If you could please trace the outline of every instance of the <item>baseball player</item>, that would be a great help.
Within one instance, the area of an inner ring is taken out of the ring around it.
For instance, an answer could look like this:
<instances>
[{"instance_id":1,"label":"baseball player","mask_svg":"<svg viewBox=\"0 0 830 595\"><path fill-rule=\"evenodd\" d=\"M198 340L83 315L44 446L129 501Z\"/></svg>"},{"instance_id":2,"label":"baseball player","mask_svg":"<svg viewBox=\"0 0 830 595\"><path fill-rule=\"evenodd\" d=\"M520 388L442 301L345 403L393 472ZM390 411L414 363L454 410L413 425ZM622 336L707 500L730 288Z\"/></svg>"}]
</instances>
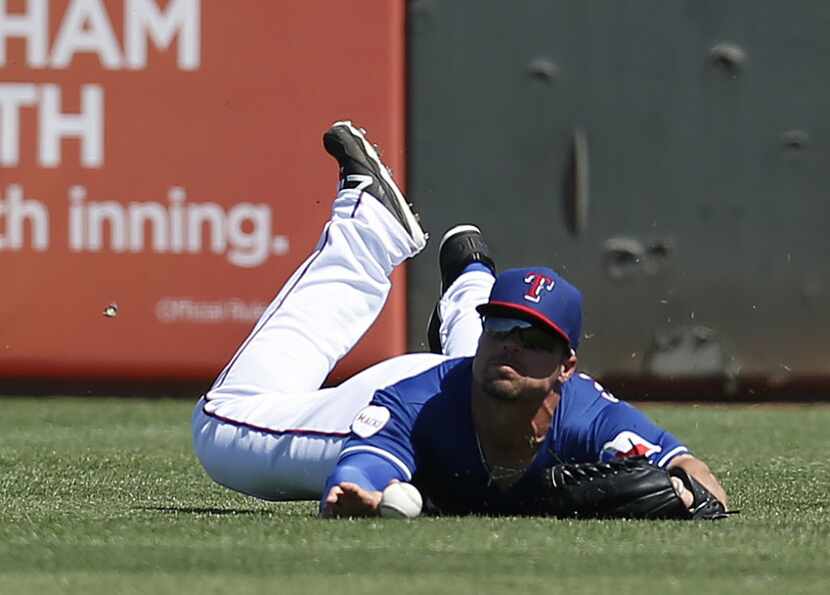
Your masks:
<instances>
[{"instance_id":1,"label":"baseball player","mask_svg":"<svg viewBox=\"0 0 830 595\"><path fill-rule=\"evenodd\" d=\"M320 498L323 516L377 514L382 489L392 481L411 481L423 491L431 510L455 513L716 517L725 513L725 494L705 464L692 456L684 445L631 406L620 402L587 375L575 373L581 318L581 294L566 281L546 267L506 271L495 278L495 266L477 227L459 226L444 236L440 251L443 293L431 323L431 345L443 354L411 354L384 361L335 388L318 388L335 363L349 351L377 316L389 291L391 269L423 249L426 238L414 215L362 131L347 122L337 122L324 136L324 146L340 165L340 187L330 219L314 252L288 281L206 395L198 402L193 415L193 446L207 473L220 484L253 496L274 500ZM586 478L612 499L597 498L596 490L584 490Z\"/></svg>"}]
</instances>

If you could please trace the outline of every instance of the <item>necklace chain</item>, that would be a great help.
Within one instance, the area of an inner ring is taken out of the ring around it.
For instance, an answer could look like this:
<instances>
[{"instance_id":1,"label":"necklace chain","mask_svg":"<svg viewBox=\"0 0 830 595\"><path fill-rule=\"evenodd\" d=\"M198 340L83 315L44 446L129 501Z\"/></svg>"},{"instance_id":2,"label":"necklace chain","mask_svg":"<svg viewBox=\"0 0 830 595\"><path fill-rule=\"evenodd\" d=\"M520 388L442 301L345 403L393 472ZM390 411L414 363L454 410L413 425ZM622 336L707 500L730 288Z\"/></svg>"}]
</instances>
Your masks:
<instances>
[{"instance_id":1,"label":"necklace chain","mask_svg":"<svg viewBox=\"0 0 830 595\"><path fill-rule=\"evenodd\" d=\"M479 457L482 465L487 472L489 478L488 485L489 486L502 480L515 477L524 473L528 466L511 467L509 466L491 465L487 460L482 447L478 433L476 431L474 434ZM532 436L529 441L531 446L538 445Z\"/></svg>"}]
</instances>

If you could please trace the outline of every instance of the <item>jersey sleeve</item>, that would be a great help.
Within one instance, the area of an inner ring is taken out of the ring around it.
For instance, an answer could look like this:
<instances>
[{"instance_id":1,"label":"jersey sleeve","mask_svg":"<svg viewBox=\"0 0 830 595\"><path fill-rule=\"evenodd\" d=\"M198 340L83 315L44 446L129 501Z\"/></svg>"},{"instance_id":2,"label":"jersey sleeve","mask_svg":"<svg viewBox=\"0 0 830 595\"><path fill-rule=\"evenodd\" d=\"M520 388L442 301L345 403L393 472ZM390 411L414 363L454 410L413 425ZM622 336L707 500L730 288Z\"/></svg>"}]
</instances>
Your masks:
<instances>
[{"instance_id":1,"label":"jersey sleeve","mask_svg":"<svg viewBox=\"0 0 830 595\"><path fill-rule=\"evenodd\" d=\"M671 433L657 425L645 414L626 402L619 401L606 405L592 423L591 441L598 460L605 462L612 460L636 456L644 456L653 464L663 468L676 456L689 453L689 449Z\"/></svg>"},{"instance_id":2,"label":"jersey sleeve","mask_svg":"<svg viewBox=\"0 0 830 595\"><path fill-rule=\"evenodd\" d=\"M371 403L357 414L352 424L352 434L346 441L338 459L338 464L357 454L370 454L382 458L395 469L397 476L387 478L410 482L416 470L415 453L412 437L417 411L413 411L412 407L402 402L394 388L387 388L376 392Z\"/></svg>"}]
</instances>

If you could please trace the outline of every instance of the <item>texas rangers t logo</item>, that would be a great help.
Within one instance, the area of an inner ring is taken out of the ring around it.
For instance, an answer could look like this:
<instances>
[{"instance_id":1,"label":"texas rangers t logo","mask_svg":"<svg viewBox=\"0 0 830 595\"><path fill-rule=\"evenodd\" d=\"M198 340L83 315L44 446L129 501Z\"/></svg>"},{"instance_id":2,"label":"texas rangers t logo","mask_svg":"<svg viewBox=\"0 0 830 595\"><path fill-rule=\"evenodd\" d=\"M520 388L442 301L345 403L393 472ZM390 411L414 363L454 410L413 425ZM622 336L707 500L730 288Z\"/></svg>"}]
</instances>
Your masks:
<instances>
[{"instance_id":1,"label":"texas rangers t logo","mask_svg":"<svg viewBox=\"0 0 830 595\"><path fill-rule=\"evenodd\" d=\"M544 291L552 291L555 285L555 280L551 277L534 273L532 273L524 278L524 282L531 285L523 297L527 300L536 303L540 303L543 290Z\"/></svg>"}]
</instances>

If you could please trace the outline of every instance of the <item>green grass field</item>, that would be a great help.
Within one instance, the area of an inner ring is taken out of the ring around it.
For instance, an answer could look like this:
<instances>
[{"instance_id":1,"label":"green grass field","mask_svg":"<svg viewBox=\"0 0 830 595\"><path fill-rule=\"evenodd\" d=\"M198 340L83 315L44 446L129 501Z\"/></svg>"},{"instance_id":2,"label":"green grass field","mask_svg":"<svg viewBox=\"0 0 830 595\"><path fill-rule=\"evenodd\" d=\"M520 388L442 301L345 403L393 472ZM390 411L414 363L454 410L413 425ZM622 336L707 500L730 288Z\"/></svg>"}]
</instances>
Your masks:
<instances>
[{"instance_id":1,"label":"green grass field","mask_svg":"<svg viewBox=\"0 0 830 595\"><path fill-rule=\"evenodd\" d=\"M184 401L65 399L0 399L0 594L27 593L338 593L482 593L486 592L637 593L830 593L830 521L826 504L830 482L830 406L779 407L769 406L714 407L654 406L645 408L655 419L685 439L712 467L743 514L718 523L607 521L565 521L545 519L427 518L409 522L376 520L326 521L315 518L315 503L270 504L239 496L212 484L190 453L189 416L192 404Z\"/></svg>"}]
</instances>

